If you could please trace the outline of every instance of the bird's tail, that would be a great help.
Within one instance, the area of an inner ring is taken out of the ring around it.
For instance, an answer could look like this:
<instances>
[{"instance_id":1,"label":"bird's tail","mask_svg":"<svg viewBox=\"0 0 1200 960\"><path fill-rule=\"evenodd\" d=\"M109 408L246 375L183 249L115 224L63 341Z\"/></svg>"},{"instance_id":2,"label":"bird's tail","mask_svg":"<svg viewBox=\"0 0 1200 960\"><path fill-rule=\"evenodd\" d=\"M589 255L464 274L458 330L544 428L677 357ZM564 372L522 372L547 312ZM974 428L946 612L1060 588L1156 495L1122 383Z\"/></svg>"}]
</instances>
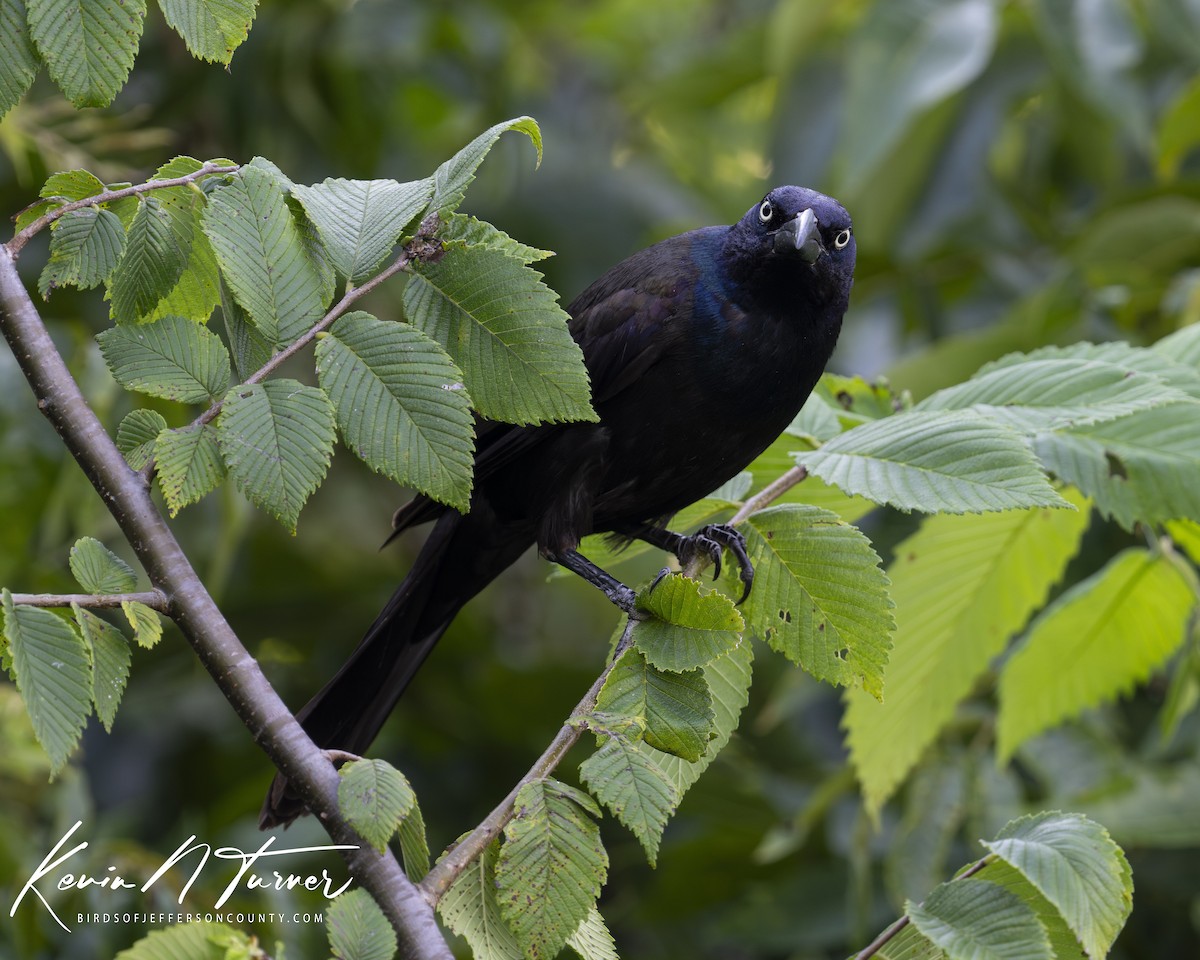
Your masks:
<instances>
[{"instance_id":1,"label":"bird's tail","mask_svg":"<svg viewBox=\"0 0 1200 960\"><path fill-rule=\"evenodd\" d=\"M440 516L408 574L339 672L295 715L311 738L323 749L362 754L367 750L410 681L461 608L522 554L532 540L503 534L452 511ZM303 802L282 775L276 775L259 816L262 829L288 823L306 811Z\"/></svg>"}]
</instances>

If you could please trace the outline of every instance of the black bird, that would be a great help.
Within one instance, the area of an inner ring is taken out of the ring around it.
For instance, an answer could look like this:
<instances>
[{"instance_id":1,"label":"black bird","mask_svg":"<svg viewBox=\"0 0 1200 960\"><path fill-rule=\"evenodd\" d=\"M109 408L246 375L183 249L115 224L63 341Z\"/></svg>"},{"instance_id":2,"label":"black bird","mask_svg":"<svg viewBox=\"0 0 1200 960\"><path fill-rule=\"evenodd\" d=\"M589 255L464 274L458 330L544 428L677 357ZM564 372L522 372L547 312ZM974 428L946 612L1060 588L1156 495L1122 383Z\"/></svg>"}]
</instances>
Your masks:
<instances>
[{"instance_id":1,"label":"black bird","mask_svg":"<svg viewBox=\"0 0 1200 960\"><path fill-rule=\"evenodd\" d=\"M632 610L634 592L576 552L581 538L596 531L645 541L674 553L684 563L701 553L718 563L724 546L740 561L747 595L752 577L742 538L730 527L712 526L688 538L665 529L670 516L735 476L769 445L795 417L831 357L848 302L856 257L850 216L837 201L804 187L784 186L774 189L733 226L701 228L660 242L617 264L569 305L570 332L582 349L600 422L516 426L480 421L471 507L465 515L419 495L395 513L394 534L427 521L437 521L409 573L338 674L296 715L318 746L359 754L367 749L413 676L460 609L529 548L585 577L625 610ZM263 828L291 821L305 809L282 777L276 778L262 811Z\"/></svg>"}]
</instances>

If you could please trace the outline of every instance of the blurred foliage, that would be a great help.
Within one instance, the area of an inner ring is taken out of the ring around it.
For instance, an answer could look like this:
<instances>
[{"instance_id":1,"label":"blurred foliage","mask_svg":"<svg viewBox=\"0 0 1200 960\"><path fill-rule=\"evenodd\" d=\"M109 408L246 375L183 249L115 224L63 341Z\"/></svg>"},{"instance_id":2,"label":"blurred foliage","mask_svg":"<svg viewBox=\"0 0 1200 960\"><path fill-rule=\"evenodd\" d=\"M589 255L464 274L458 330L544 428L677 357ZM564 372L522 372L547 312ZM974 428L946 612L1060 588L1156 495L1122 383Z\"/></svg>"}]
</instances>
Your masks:
<instances>
[{"instance_id":1,"label":"blurred foliage","mask_svg":"<svg viewBox=\"0 0 1200 960\"><path fill-rule=\"evenodd\" d=\"M560 2L267 1L228 71L194 62L162 21L151 16L131 80L112 107L76 114L43 79L0 124L0 209L16 213L51 171L85 165L107 180L143 178L169 155L269 157L300 183L334 177L420 176L490 122L525 113L542 125L547 159L534 174L520 144L500 144L470 196L473 211L525 242L558 251L544 271L566 300L624 254L690 226L731 221L775 182L805 183L837 196L855 216L860 261L853 303L834 368L845 373L880 375L919 398L1008 351L1082 339L1148 342L1200 318L1200 11L1196 0L706 0ZM991 757L993 701L982 689L872 829L845 763L837 692L762 656L742 730L682 805L651 872L636 841L606 822L612 876L601 906L625 956L834 958L866 943L908 896L919 897L1025 806L1082 810L1106 825L1131 856L1137 887L1134 912L1113 956L1191 956L1200 952L1200 718L1192 711L1200 675L1196 636L1168 672L1122 703L1030 743L1003 769ZM155 651L135 651L132 680L112 735L89 729L83 759L51 783L13 695L0 698L0 877L26 876L76 818L87 821L96 871L157 863L188 836L256 848L253 820L270 771L175 631ZM614 615L600 596L529 558L460 615L375 748L409 775L438 848L478 821L515 782L600 668ZM403 573L414 542L376 554L401 491L341 457L292 538L229 492L181 513L175 528L229 617L289 700L298 705L333 671ZM67 590L69 544L85 533L117 546L113 523L36 411L9 355L0 356L0 581L20 590ZM58 290L44 312L101 418L114 429L127 408L90 340L107 313L96 297ZM104 956L129 944L135 928L84 925L67 938L42 911L25 907L0 926L0 953L22 958ZM1117 528L1094 524L1071 571L1083 576L1130 539ZM322 950L320 925L255 928L300 958ZM912 531L910 519L872 514L862 522L882 551ZM322 843L319 828L304 822L286 835L287 846ZM32 287L45 249L29 248L21 262ZM190 901L211 904L223 882L215 875ZM172 427L184 423L184 410L164 401L157 407ZM372 309L395 314L399 294L381 291ZM657 568L659 558L642 556L627 577Z\"/></svg>"}]
</instances>

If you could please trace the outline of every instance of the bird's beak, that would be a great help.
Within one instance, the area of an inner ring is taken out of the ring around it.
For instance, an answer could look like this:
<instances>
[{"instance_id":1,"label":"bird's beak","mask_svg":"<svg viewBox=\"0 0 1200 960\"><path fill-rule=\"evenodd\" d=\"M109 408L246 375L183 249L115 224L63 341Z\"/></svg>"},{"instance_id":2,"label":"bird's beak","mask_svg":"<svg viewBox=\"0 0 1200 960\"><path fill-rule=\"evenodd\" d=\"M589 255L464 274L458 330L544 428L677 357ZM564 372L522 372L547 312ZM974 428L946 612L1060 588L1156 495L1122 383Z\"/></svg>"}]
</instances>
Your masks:
<instances>
[{"instance_id":1,"label":"bird's beak","mask_svg":"<svg viewBox=\"0 0 1200 960\"><path fill-rule=\"evenodd\" d=\"M805 209L778 229L774 238L774 250L779 253L790 253L796 255L805 262L811 264L815 262L824 251L819 235L817 218L811 209Z\"/></svg>"}]
</instances>

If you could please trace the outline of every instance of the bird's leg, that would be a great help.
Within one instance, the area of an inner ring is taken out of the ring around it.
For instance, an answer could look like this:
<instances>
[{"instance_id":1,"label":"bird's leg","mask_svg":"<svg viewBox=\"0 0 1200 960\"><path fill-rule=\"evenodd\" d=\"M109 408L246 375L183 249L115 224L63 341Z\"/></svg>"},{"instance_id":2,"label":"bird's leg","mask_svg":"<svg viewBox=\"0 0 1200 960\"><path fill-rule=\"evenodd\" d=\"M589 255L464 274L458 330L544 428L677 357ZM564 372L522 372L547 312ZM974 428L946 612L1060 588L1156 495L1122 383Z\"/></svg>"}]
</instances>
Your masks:
<instances>
[{"instance_id":1,"label":"bird's leg","mask_svg":"<svg viewBox=\"0 0 1200 960\"><path fill-rule=\"evenodd\" d=\"M729 524L712 524L701 528L692 535L682 535L660 527L647 526L634 533L635 537L674 554L682 565L686 566L698 558L706 558L714 564L714 580L720 576L723 549L729 549L739 564L743 593L738 603L744 602L749 597L754 577L754 568L748 556L744 537Z\"/></svg>"},{"instance_id":2,"label":"bird's leg","mask_svg":"<svg viewBox=\"0 0 1200 960\"><path fill-rule=\"evenodd\" d=\"M588 582L600 589L611 602L627 614L633 614L635 609L636 592L595 564L575 549L556 551L542 551L545 559L561 565L580 576Z\"/></svg>"}]
</instances>

